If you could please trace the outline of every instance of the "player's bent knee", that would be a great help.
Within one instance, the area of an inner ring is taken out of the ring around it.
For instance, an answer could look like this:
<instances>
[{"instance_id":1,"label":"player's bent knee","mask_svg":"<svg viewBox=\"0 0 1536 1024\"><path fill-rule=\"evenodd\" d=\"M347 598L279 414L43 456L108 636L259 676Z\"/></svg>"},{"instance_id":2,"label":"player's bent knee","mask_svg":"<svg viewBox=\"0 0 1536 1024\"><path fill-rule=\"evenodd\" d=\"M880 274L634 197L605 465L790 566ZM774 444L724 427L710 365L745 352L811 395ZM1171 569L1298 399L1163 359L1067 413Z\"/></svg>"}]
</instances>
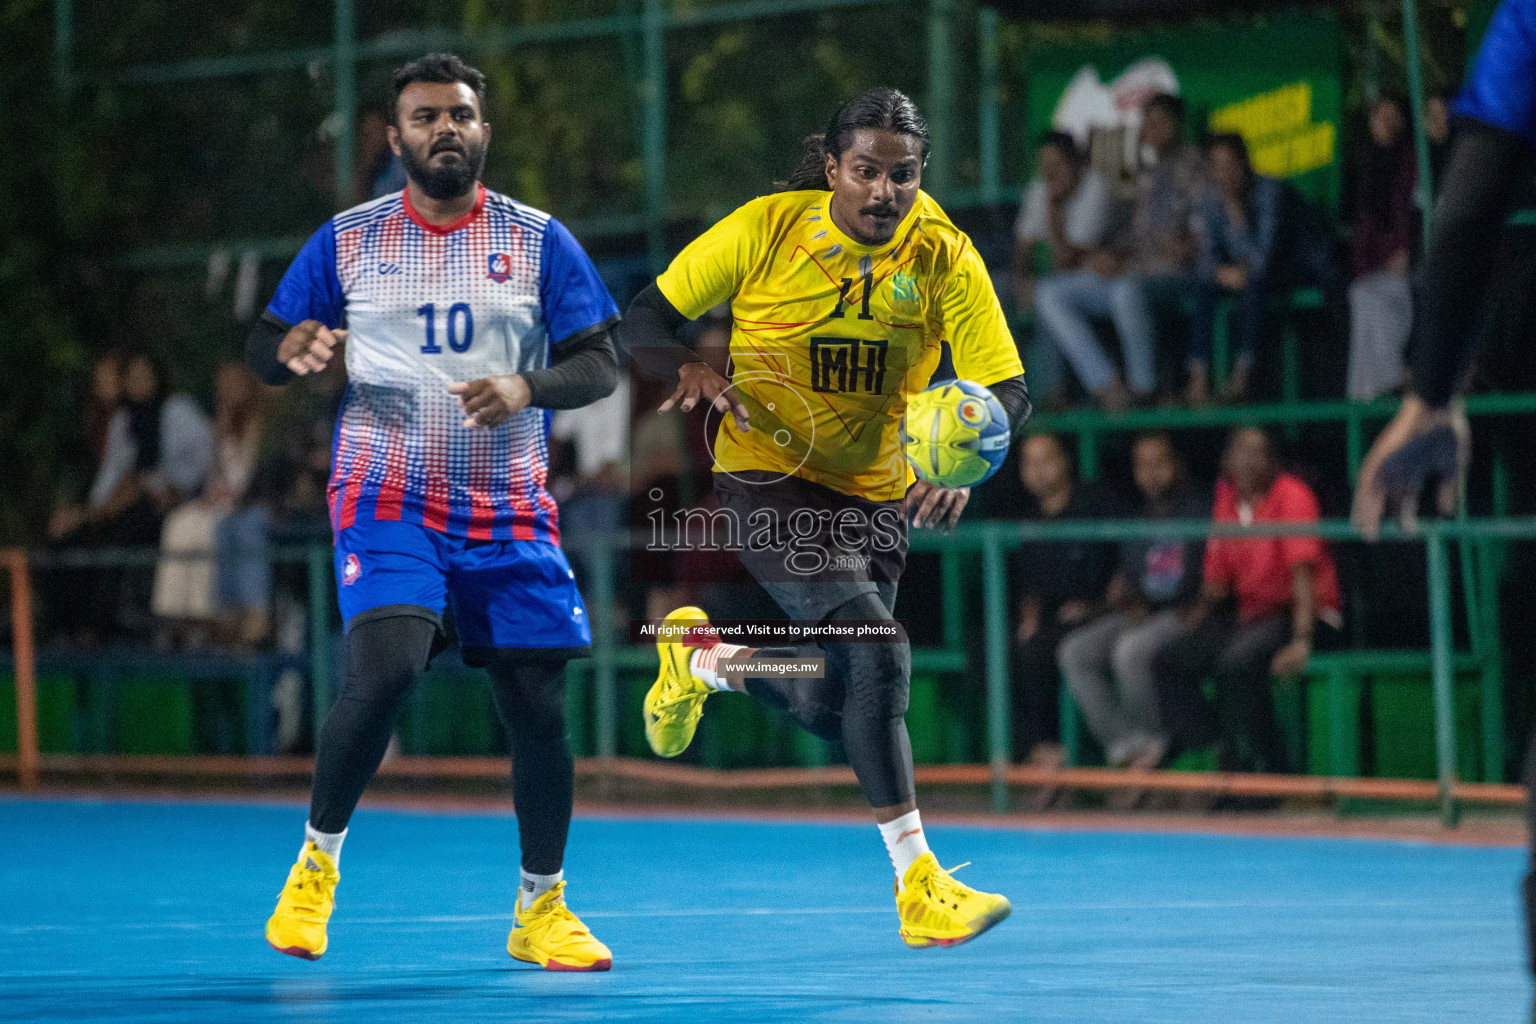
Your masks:
<instances>
[{"instance_id":1,"label":"player's bent knee","mask_svg":"<svg viewBox=\"0 0 1536 1024\"><path fill-rule=\"evenodd\" d=\"M879 642L875 643L849 643L835 645L845 662L846 685L858 712L869 718L884 719L903 717L908 709L910 686L910 657L905 643ZM834 654L829 645L828 657L830 661Z\"/></svg>"},{"instance_id":2,"label":"player's bent knee","mask_svg":"<svg viewBox=\"0 0 1536 1024\"><path fill-rule=\"evenodd\" d=\"M384 702L391 703L399 699L418 673L429 663L439 632L435 622L426 617L404 614L372 619L356 624L347 632L345 642L346 668L338 701Z\"/></svg>"},{"instance_id":3,"label":"player's bent knee","mask_svg":"<svg viewBox=\"0 0 1536 1024\"><path fill-rule=\"evenodd\" d=\"M808 731L820 738L832 742L839 741L842 736L842 720L841 707L832 703L826 687L804 686L791 698L790 715Z\"/></svg>"}]
</instances>

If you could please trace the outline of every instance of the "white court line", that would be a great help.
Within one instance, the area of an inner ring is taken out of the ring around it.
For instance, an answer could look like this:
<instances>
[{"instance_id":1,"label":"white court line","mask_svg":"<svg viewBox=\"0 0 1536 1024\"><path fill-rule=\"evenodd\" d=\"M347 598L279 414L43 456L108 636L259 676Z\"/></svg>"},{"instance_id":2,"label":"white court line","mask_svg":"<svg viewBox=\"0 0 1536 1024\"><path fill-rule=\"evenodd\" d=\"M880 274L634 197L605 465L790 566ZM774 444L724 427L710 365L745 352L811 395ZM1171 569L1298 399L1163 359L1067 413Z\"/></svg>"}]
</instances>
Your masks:
<instances>
[{"instance_id":1,"label":"white court line","mask_svg":"<svg viewBox=\"0 0 1536 1024\"><path fill-rule=\"evenodd\" d=\"M1191 901L1037 904L1013 903L1015 913L1121 912L1128 911L1158 912L1200 910L1239 910L1378 911L1425 910L1423 901L1394 900L1390 901ZM582 911L581 917L608 920L707 917L773 917L879 915L892 913L893 907L791 908L712 908ZM336 923L367 925L410 925L512 922L511 913L494 914L343 918ZM193 931L223 928L242 929L249 926L250 921L203 921L189 922L138 922L115 925L115 931ZM100 922L75 925L51 924L0 926L0 935L15 936L38 932L101 931ZM1462 900L1453 905L1436 904L1436 911L1469 907L1484 908L1482 901ZM1447 918L1437 915L1435 920L1444 922Z\"/></svg>"}]
</instances>

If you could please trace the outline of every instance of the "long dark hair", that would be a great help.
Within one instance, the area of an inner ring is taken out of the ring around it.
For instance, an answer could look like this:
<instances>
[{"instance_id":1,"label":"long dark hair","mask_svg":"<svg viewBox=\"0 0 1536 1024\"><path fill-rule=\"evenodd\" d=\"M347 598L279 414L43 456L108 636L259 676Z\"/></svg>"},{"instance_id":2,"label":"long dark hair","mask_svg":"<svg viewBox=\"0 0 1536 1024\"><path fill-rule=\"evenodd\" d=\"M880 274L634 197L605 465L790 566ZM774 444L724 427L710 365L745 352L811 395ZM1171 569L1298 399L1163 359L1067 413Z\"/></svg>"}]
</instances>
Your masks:
<instances>
[{"instance_id":1,"label":"long dark hair","mask_svg":"<svg viewBox=\"0 0 1536 1024\"><path fill-rule=\"evenodd\" d=\"M128 433L136 448L135 469L148 472L159 466L161 459L161 413L166 395L166 380L163 366L157 358L145 352L134 352L125 361L125 374L132 363L141 361L147 364L155 377L156 384L153 394L142 401L127 401Z\"/></svg>"},{"instance_id":2,"label":"long dark hair","mask_svg":"<svg viewBox=\"0 0 1536 1024\"><path fill-rule=\"evenodd\" d=\"M930 136L926 120L911 99L897 89L890 87L874 87L839 107L824 133L806 137L800 162L786 180L774 183L777 191L827 190L826 159L828 155L839 159L850 143L852 133L859 129L877 129L913 136L922 141L921 156L925 161L930 151Z\"/></svg>"},{"instance_id":3,"label":"long dark hair","mask_svg":"<svg viewBox=\"0 0 1536 1024\"><path fill-rule=\"evenodd\" d=\"M1361 209L1365 215L1384 225L1391 221L1394 202L1400 197L1394 188L1395 180L1412 158L1412 121L1406 101L1396 95L1384 94L1371 104L1368 119L1379 105L1391 105L1397 109L1403 127L1389 146L1384 147L1378 144L1368 130L1360 184Z\"/></svg>"}]
</instances>

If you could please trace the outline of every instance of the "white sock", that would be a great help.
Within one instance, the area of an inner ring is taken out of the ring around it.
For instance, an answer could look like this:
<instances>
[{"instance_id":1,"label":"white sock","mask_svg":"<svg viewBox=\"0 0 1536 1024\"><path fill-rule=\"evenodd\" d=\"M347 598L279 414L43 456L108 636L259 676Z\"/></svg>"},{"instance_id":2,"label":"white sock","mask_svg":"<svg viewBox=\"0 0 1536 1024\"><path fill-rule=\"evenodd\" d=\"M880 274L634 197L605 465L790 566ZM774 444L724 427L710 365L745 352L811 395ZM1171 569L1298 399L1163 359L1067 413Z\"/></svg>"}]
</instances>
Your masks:
<instances>
[{"instance_id":1,"label":"white sock","mask_svg":"<svg viewBox=\"0 0 1536 1024\"><path fill-rule=\"evenodd\" d=\"M315 829L306 821L305 832L306 844L312 843L339 865L339 857L343 842L347 834L346 828L338 833L324 833Z\"/></svg>"},{"instance_id":2,"label":"white sock","mask_svg":"<svg viewBox=\"0 0 1536 1024\"><path fill-rule=\"evenodd\" d=\"M722 658L728 659L736 657L750 648L744 646L725 644L717 644L695 649L690 656L690 669L695 676L717 691L729 691L731 688L715 669Z\"/></svg>"},{"instance_id":3,"label":"white sock","mask_svg":"<svg viewBox=\"0 0 1536 1024\"><path fill-rule=\"evenodd\" d=\"M518 904L523 907L529 906L537 899L563 880L563 869L553 874L543 875L530 873L525 869L520 869L521 885L521 898Z\"/></svg>"},{"instance_id":4,"label":"white sock","mask_svg":"<svg viewBox=\"0 0 1536 1024\"><path fill-rule=\"evenodd\" d=\"M898 883L902 882L909 867L929 849L917 809L888 822L878 825L896 874Z\"/></svg>"}]
</instances>

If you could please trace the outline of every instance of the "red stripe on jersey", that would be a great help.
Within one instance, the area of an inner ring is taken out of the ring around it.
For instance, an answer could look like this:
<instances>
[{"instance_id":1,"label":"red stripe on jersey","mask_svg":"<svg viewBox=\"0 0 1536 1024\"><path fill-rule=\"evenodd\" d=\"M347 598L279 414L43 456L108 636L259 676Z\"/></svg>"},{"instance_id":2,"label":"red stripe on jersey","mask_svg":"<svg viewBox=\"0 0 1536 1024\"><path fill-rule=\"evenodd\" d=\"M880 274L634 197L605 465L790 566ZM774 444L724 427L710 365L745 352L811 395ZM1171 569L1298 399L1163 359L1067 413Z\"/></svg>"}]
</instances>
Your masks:
<instances>
[{"instance_id":1,"label":"red stripe on jersey","mask_svg":"<svg viewBox=\"0 0 1536 1024\"><path fill-rule=\"evenodd\" d=\"M443 487L429 481L424 503L422 525L440 532L446 532L447 521L449 512L449 498Z\"/></svg>"},{"instance_id":2,"label":"red stripe on jersey","mask_svg":"<svg viewBox=\"0 0 1536 1024\"><path fill-rule=\"evenodd\" d=\"M339 233L337 240L337 273L344 289L350 288L354 284L360 258L363 236L362 231L352 230Z\"/></svg>"},{"instance_id":3,"label":"red stripe on jersey","mask_svg":"<svg viewBox=\"0 0 1536 1024\"><path fill-rule=\"evenodd\" d=\"M411 201L409 187L405 191L403 197L403 207L409 218L425 231L439 235L446 235L466 226L480 214L486 204L486 191L483 184L477 186L477 198L474 207L462 217L447 225L436 225L426 220L415 208Z\"/></svg>"},{"instance_id":4,"label":"red stripe on jersey","mask_svg":"<svg viewBox=\"0 0 1536 1024\"><path fill-rule=\"evenodd\" d=\"M403 443L391 443L385 445L385 471L376 498L374 519L378 520L399 521L402 517L402 504L406 481L406 464L407 454Z\"/></svg>"},{"instance_id":5,"label":"red stripe on jersey","mask_svg":"<svg viewBox=\"0 0 1536 1024\"><path fill-rule=\"evenodd\" d=\"M327 502L329 518L334 531L339 531L342 527L339 521L340 503L338 499L344 487L344 471L350 468L351 445L345 429L340 429L337 433L332 464L332 470L327 482ZM341 427L345 427L345 413Z\"/></svg>"},{"instance_id":6,"label":"red stripe on jersey","mask_svg":"<svg viewBox=\"0 0 1536 1024\"><path fill-rule=\"evenodd\" d=\"M472 539L488 540L493 538L492 529L495 517L495 508L489 490L489 463L495 448L495 440L490 431L475 428L471 433L468 473L468 488L471 508L467 536Z\"/></svg>"},{"instance_id":7,"label":"red stripe on jersey","mask_svg":"<svg viewBox=\"0 0 1536 1024\"><path fill-rule=\"evenodd\" d=\"M536 540L536 532L533 527L533 507L528 498L530 477L529 468L531 454L526 446L510 446L508 453L508 501L511 511L511 537L516 540Z\"/></svg>"},{"instance_id":8,"label":"red stripe on jersey","mask_svg":"<svg viewBox=\"0 0 1536 1024\"><path fill-rule=\"evenodd\" d=\"M560 535L558 524L558 506L554 499L543 487L543 481L540 479L537 493L539 503L545 514L543 524L547 540L552 543L558 543Z\"/></svg>"},{"instance_id":9,"label":"red stripe on jersey","mask_svg":"<svg viewBox=\"0 0 1536 1024\"><path fill-rule=\"evenodd\" d=\"M356 507L365 482L372 455L372 446L364 446L348 474L338 519L340 528L344 529L353 525L356 519Z\"/></svg>"},{"instance_id":10,"label":"red stripe on jersey","mask_svg":"<svg viewBox=\"0 0 1536 1024\"><path fill-rule=\"evenodd\" d=\"M439 431L428 429L425 434L422 456L425 461L422 526L445 532L450 509L450 496L446 463L447 441Z\"/></svg>"}]
</instances>

